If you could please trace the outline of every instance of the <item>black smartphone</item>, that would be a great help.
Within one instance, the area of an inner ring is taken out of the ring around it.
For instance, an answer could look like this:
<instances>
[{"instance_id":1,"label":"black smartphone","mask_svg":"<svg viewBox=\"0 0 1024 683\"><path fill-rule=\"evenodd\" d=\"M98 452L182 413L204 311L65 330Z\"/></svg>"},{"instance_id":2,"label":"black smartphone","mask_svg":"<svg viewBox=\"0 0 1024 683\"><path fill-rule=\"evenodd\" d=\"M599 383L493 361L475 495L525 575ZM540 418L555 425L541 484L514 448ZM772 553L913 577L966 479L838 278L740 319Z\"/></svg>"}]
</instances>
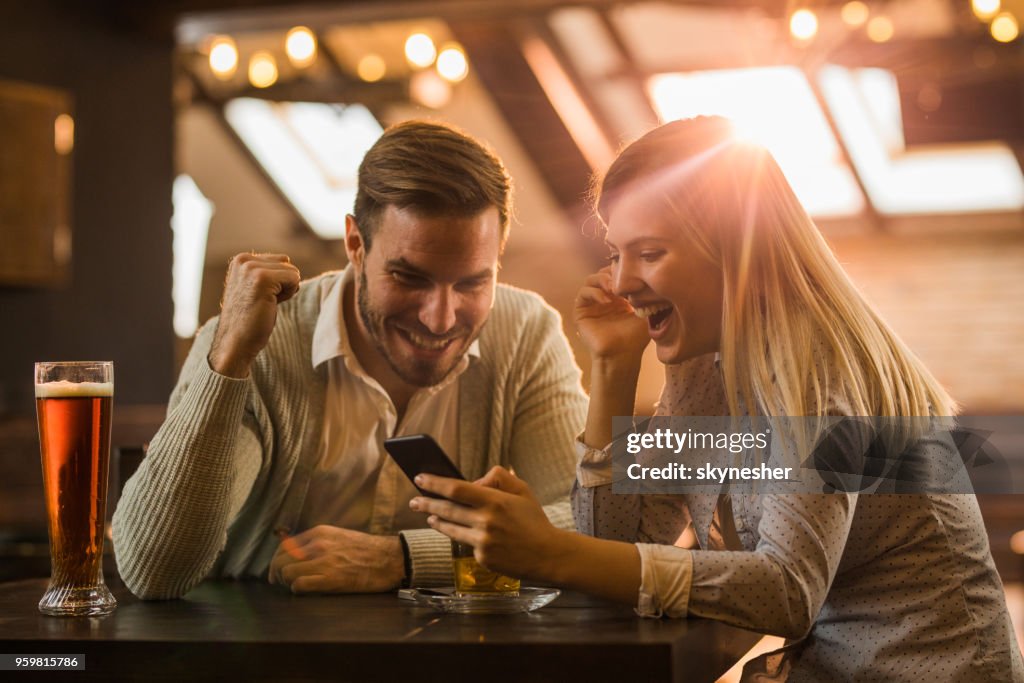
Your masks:
<instances>
[{"instance_id":1,"label":"black smartphone","mask_svg":"<svg viewBox=\"0 0 1024 683\"><path fill-rule=\"evenodd\" d=\"M391 438L384 441L384 448L396 462L412 483L416 475L423 473L465 480L465 478L440 446L429 435L421 434ZM435 498L444 498L437 494L418 488L421 494Z\"/></svg>"}]
</instances>

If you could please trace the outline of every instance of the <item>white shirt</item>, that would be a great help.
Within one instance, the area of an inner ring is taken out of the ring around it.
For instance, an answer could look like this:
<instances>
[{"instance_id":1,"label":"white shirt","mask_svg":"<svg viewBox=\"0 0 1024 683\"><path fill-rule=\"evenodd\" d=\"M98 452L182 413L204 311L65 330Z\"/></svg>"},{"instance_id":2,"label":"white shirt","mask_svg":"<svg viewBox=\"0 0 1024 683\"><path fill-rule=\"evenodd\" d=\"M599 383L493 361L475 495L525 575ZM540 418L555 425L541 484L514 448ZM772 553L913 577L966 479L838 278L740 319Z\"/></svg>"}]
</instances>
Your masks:
<instances>
[{"instance_id":1,"label":"white shirt","mask_svg":"<svg viewBox=\"0 0 1024 683\"><path fill-rule=\"evenodd\" d=\"M315 368L327 362L328 378L320 460L313 472L297 531L324 524L375 534L393 534L402 529L426 527L425 516L409 509L408 502L418 492L382 447L383 441L394 436L429 433L456 464L460 465L458 447L458 378L479 354L479 345L475 340L454 370L437 385L417 390L410 400L400 424L392 400L378 382L365 372L352 350L342 312L344 288L352 285L353 271L349 270L323 293L321 311L315 327L312 345L312 363Z\"/></svg>"}]
</instances>

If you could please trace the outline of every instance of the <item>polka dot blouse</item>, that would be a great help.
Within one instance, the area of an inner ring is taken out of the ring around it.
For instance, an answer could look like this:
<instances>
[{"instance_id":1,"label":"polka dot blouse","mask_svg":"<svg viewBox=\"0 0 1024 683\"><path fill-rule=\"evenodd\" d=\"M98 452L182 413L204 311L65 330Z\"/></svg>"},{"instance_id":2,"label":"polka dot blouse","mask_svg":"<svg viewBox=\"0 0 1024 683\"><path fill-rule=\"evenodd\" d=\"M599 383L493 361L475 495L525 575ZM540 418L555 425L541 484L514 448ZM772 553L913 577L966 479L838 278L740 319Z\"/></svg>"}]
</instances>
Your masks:
<instances>
[{"instance_id":1,"label":"polka dot blouse","mask_svg":"<svg viewBox=\"0 0 1024 683\"><path fill-rule=\"evenodd\" d=\"M610 452L588 448L581 440L573 507L578 529L585 534L636 543L641 555L642 579L636 609L641 616L704 617L788 639L783 649L754 659L744 669L744 681L891 681L1024 682L1024 669L976 500L968 495L765 494L761 495L632 495L612 493ZM660 415L728 415L721 374L712 354L666 368L666 385L656 412ZM691 524L701 549L674 546Z\"/></svg>"}]
</instances>

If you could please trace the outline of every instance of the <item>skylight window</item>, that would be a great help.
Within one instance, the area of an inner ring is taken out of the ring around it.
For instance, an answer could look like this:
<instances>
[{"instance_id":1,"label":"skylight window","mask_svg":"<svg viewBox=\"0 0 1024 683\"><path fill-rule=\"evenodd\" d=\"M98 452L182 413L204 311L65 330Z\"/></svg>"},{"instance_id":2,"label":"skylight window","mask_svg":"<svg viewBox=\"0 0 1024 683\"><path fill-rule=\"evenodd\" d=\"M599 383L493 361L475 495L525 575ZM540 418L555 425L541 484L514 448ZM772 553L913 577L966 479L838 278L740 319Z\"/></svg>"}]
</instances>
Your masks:
<instances>
[{"instance_id":1,"label":"skylight window","mask_svg":"<svg viewBox=\"0 0 1024 683\"><path fill-rule=\"evenodd\" d=\"M848 166L843 162L837 142L803 73L795 67L766 67L657 75L648 81L648 92L662 122L702 115L718 115L730 119L741 134L766 147L773 155L807 211L815 216L847 216L859 213L864 208L864 199Z\"/></svg>"},{"instance_id":2,"label":"skylight window","mask_svg":"<svg viewBox=\"0 0 1024 683\"><path fill-rule=\"evenodd\" d=\"M839 129L875 206L883 213L897 214L962 213L985 211L1017 211L1024 208L1024 177L1011 149L1002 142L938 145L905 150L896 80L891 73L877 69L865 69L854 72L841 67L830 66L823 69L821 75L822 90Z\"/></svg>"},{"instance_id":3,"label":"skylight window","mask_svg":"<svg viewBox=\"0 0 1024 683\"><path fill-rule=\"evenodd\" d=\"M192 338L198 327L198 314L209 224L215 207L201 192L189 175L179 175L174 181L172 191L173 213L171 221L173 236L172 295L174 308L173 325L176 335L181 338Z\"/></svg>"},{"instance_id":4,"label":"skylight window","mask_svg":"<svg viewBox=\"0 0 1024 683\"><path fill-rule=\"evenodd\" d=\"M382 132L381 126L366 108L356 104L343 106L319 103L276 103L258 99L238 98L225 105L225 115L229 123L288 200L317 234L326 239L344 238L344 216L352 211L356 192L358 164Z\"/></svg>"}]
</instances>

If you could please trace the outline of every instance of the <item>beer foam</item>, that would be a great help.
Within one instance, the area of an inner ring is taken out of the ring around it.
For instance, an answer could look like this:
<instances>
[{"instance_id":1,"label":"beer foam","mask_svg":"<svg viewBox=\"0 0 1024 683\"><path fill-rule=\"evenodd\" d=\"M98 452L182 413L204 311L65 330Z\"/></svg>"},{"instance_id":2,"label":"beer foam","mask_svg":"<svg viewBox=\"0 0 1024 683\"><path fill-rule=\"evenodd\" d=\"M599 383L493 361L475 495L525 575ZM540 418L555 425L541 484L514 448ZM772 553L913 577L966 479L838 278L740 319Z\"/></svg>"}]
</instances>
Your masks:
<instances>
[{"instance_id":1,"label":"beer foam","mask_svg":"<svg viewBox=\"0 0 1024 683\"><path fill-rule=\"evenodd\" d=\"M84 382L56 381L35 385L35 398L60 398L83 397L113 397L113 382Z\"/></svg>"}]
</instances>

